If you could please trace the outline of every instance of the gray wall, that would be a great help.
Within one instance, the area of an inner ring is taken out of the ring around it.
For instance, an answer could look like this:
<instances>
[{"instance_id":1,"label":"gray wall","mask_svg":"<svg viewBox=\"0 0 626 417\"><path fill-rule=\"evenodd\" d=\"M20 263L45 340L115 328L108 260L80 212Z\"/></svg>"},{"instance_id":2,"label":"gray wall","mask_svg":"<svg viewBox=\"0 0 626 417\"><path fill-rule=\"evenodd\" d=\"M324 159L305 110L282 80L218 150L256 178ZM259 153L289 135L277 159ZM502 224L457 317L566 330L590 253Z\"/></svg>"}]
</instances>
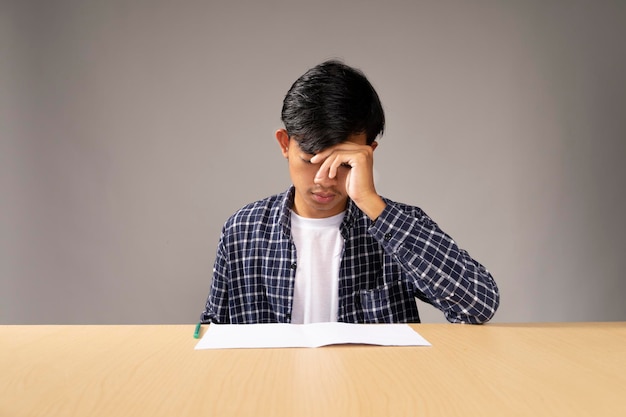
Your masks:
<instances>
[{"instance_id":1,"label":"gray wall","mask_svg":"<svg viewBox=\"0 0 626 417\"><path fill-rule=\"evenodd\" d=\"M289 184L287 168L272 134L279 126L280 101L293 81L309 67L334 56L364 70L378 90L387 113L388 128L376 152L377 185L383 196L420 206L465 248L492 271L501 289L502 303L495 322L626 320L626 282L623 271L626 202L624 192L626 144L626 1L305 1L39 1L17 0L0 2L0 323L195 323L206 299L219 231L227 216L245 203L284 190ZM442 322L442 314L424 305L423 321Z\"/></svg>"}]
</instances>

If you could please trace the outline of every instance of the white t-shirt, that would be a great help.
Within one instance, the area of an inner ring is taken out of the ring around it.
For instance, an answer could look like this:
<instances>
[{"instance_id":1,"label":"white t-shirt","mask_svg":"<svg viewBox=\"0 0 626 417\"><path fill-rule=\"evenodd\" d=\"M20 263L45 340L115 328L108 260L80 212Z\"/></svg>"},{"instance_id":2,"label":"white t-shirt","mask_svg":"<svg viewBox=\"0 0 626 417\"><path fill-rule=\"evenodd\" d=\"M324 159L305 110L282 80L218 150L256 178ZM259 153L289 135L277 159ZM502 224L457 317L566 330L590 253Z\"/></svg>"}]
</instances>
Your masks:
<instances>
[{"instance_id":1,"label":"white t-shirt","mask_svg":"<svg viewBox=\"0 0 626 417\"><path fill-rule=\"evenodd\" d=\"M332 217L319 219L315 218L306 218L299 216L292 211L291 216L291 226L292 234L297 253L297 264L291 322L296 324L322 322L336 322L338 307L338 287L339 269L344 243L339 229L345 213L341 213Z\"/></svg>"}]
</instances>

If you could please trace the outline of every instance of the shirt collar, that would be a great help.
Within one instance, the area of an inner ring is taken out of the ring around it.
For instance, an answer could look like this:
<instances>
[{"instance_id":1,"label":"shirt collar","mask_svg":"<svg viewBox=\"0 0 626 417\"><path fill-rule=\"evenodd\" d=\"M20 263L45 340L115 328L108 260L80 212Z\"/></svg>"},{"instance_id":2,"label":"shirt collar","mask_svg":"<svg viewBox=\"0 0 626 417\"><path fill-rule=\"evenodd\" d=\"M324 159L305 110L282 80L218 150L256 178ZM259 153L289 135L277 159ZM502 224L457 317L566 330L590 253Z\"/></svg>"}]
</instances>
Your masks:
<instances>
[{"instance_id":1,"label":"shirt collar","mask_svg":"<svg viewBox=\"0 0 626 417\"><path fill-rule=\"evenodd\" d=\"M279 222L282 229L286 236L290 236L291 232L291 210L294 204L295 192L295 187L292 185L287 191L283 193L280 209L281 209ZM341 233L344 239L348 238L350 229L354 226L355 218L360 212L360 210L352 200L348 197L346 212L340 228Z\"/></svg>"}]
</instances>

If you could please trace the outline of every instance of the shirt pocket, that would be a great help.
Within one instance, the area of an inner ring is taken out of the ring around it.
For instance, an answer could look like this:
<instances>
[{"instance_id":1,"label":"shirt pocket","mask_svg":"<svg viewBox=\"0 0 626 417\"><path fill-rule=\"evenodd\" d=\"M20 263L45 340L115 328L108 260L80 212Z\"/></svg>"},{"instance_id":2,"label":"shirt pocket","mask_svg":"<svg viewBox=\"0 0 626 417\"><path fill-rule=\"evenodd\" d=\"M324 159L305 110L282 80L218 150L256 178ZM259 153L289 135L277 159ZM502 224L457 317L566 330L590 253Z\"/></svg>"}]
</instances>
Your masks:
<instances>
[{"instance_id":1,"label":"shirt pocket","mask_svg":"<svg viewBox=\"0 0 626 417\"><path fill-rule=\"evenodd\" d=\"M390 323L397 322L401 313L406 307L407 302L412 298L407 293L404 282L397 280L372 289L359 291L359 298L361 303L362 311L365 323Z\"/></svg>"}]
</instances>

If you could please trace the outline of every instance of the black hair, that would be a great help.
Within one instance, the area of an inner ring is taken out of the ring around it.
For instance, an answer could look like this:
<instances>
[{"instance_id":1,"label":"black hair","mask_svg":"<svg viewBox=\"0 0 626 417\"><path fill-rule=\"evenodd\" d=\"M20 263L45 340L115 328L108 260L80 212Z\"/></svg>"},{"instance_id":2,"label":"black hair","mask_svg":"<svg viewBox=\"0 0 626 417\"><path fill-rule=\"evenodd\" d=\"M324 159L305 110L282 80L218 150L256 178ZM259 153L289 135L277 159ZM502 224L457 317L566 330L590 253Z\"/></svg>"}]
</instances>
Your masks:
<instances>
[{"instance_id":1,"label":"black hair","mask_svg":"<svg viewBox=\"0 0 626 417\"><path fill-rule=\"evenodd\" d=\"M350 135L366 133L367 144L371 144L377 137L383 133L385 121L383 109L377 93L365 76L360 70L348 66L338 60L330 60L311 68L292 85L284 98L281 117L288 135L297 140L301 149L307 153L314 154L328 147L346 141Z\"/></svg>"}]
</instances>

